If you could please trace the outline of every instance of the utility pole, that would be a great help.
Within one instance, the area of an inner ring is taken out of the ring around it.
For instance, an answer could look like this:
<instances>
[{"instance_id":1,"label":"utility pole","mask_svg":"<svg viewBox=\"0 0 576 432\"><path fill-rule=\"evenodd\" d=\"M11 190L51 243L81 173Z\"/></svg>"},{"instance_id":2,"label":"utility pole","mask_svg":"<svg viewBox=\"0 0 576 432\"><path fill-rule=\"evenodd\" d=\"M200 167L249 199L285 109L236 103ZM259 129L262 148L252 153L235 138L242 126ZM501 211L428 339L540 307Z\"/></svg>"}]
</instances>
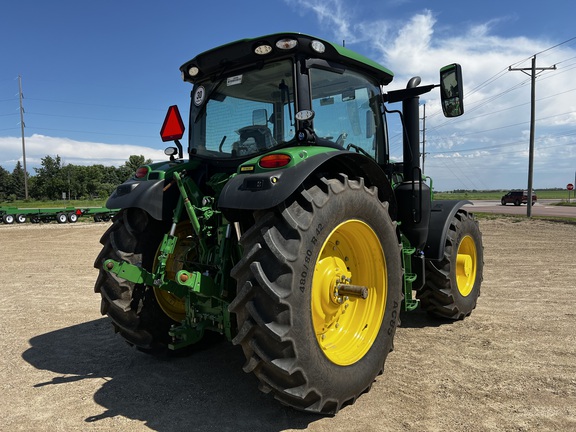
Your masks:
<instances>
[{"instance_id":1,"label":"utility pole","mask_svg":"<svg viewBox=\"0 0 576 432\"><path fill-rule=\"evenodd\" d=\"M22 80L20 75L18 76L19 90L20 117L21 131L22 148L23 158L24 182L25 194L25 199L28 200L28 176L26 163L25 142L24 130L25 126L24 121L23 95L22 88Z\"/></svg>"},{"instance_id":2,"label":"utility pole","mask_svg":"<svg viewBox=\"0 0 576 432\"><path fill-rule=\"evenodd\" d=\"M531 77L531 110L530 133L529 156L528 181L528 188L527 213L527 217L530 218L532 214L533 177L534 140L535 122L535 89L536 71L551 70L556 70L556 65L549 67L544 67L536 68L536 55L533 55L531 68L515 68L509 67L509 71L520 71ZM530 74L529 74L525 71L530 71Z\"/></svg>"}]
</instances>

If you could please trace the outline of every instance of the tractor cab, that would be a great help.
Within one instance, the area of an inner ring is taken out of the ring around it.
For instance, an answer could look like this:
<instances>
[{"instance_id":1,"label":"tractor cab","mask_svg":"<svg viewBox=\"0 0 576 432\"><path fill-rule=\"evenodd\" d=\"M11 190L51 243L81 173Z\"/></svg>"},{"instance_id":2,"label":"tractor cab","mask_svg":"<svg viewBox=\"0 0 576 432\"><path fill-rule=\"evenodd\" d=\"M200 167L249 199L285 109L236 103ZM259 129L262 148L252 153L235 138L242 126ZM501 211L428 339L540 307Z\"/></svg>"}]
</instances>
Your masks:
<instances>
[{"instance_id":1,"label":"tractor cab","mask_svg":"<svg viewBox=\"0 0 576 432\"><path fill-rule=\"evenodd\" d=\"M193 83L190 108L189 153L191 157L234 161L238 164L249 158L282 148L306 145L317 145L365 153L383 162L387 156L382 99L380 87L392 81L392 73L379 65L362 62L359 55L348 50L308 36L290 33L273 35L257 40L243 40L202 54L184 64L181 69L184 80Z\"/></svg>"}]
</instances>

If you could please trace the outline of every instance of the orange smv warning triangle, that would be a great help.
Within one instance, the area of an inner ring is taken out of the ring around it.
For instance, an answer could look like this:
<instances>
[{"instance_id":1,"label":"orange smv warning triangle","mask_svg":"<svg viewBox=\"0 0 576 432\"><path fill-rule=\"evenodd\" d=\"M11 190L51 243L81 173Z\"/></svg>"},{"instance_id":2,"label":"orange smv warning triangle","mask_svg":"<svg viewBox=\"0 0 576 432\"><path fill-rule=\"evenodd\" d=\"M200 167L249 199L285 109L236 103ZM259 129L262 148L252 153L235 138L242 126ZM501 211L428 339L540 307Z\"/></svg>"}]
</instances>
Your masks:
<instances>
[{"instance_id":1,"label":"orange smv warning triangle","mask_svg":"<svg viewBox=\"0 0 576 432\"><path fill-rule=\"evenodd\" d=\"M181 139L185 130L185 127L180 114L177 106L173 105L168 108L168 111L160 132L161 137L163 142L177 140Z\"/></svg>"}]
</instances>

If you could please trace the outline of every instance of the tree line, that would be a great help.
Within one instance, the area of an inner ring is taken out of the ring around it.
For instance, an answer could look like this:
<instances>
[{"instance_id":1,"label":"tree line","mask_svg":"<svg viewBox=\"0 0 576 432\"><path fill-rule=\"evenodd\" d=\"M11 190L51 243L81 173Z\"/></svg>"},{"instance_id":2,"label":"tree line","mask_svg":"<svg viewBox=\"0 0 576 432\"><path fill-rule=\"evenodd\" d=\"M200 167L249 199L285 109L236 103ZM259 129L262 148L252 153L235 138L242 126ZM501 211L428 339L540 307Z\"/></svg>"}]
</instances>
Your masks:
<instances>
[{"instance_id":1,"label":"tree line","mask_svg":"<svg viewBox=\"0 0 576 432\"><path fill-rule=\"evenodd\" d=\"M133 176L138 167L153 162L141 155L131 155L127 161L121 167L105 166L100 164L85 166L69 164L63 165L60 156L46 156L41 159L40 168L34 168L35 175L26 174L19 160L11 173L0 165L0 201L12 201L25 199L25 175L27 175L28 193L30 199L43 200L49 200L70 199L74 200L101 199L108 197L118 185Z\"/></svg>"}]
</instances>

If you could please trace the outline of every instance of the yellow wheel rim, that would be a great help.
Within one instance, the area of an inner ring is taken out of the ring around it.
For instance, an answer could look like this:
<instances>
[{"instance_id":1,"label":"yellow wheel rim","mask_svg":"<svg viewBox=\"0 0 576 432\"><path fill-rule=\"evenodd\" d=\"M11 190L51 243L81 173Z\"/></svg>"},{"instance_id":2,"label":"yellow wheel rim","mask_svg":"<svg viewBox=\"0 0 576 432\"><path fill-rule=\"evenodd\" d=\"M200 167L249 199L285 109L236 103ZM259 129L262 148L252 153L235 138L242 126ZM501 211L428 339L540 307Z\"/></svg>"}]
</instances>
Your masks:
<instances>
[{"instance_id":1,"label":"yellow wheel rim","mask_svg":"<svg viewBox=\"0 0 576 432\"><path fill-rule=\"evenodd\" d=\"M174 253L170 255L166 264L166 278L169 280L175 280L176 273L184 268L184 263L194 259L195 255L194 240L192 236L192 229L190 223L186 221L178 224L174 234L178 239L175 248ZM165 314L175 321L180 322L186 317L186 312L185 299L178 297L171 293L162 289L154 288L154 292L159 305ZM160 252L158 249L154 261L154 272L158 265L158 256Z\"/></svg>"},{"instance_id":2,"label":"yellow wheel rim","mask_svg":"<svg viewBox=\"0 0 576 432\"><path fill-rule=\"evenodd\" d=\"M475 243L472 237L468 236L465 236L458 247L456 262L456 279L458 290L463 297L469 296L474 286L476 280L477 264L477 252Z\"/></svg>"},{"instance_id":3,"label":"yellow wheel rim","mask_svg":"<svg viewBox=\"0 0 576 432\"><path fill-rule=\"evenodd\" d=\"M312 321L318 344L328 359L338 365L344 366L353 364L364 357L374 342L380 330L386 305L387 293L387 273L384 253L377 235L367 224L358 220L349 220L339 225L332 231L323 245L316 263L312 282L311 305ZM344 290L350 291L344 285L368 288L368 296L364 299L359 295L343 294Z\"/></svg>"}]
</instances>

